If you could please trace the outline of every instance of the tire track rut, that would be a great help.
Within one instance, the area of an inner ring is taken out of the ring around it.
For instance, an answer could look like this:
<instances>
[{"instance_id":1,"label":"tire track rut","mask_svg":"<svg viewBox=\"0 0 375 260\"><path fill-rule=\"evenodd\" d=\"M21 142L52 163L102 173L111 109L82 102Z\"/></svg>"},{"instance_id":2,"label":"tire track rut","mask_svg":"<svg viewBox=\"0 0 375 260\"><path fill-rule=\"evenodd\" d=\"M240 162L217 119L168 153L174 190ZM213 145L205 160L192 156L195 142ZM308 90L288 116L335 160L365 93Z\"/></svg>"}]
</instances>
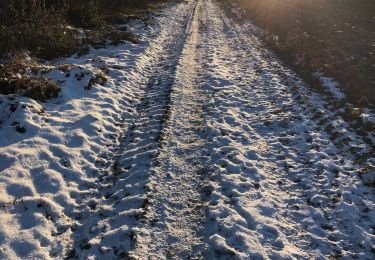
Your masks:
<instances>
[{"instance_id":1,"label":"tire track rut","mask_svg":"<svg viewBox=\"0 0 375 260\"><path fill-rule=\"evenodd\" d=\"M98 186L99 191L88 195L81 205L76 209L78 223L73 226L72 249L66 254L66 258L85 258L93 256L103 259L124 258L130 257L129 251L138 243L138 229L141 224L148 207L149 201L148 195L150 178L153 173L152 168L156 165L161 143L163 127L169 117L172 87L175 79L176 70L182 50L188 36L188 31L196 5L194 1L176 6L174 11L179 18L162 31L160 36L151 44L139 65L138 70L132 73L139 74L139 82L135 82L140 88L137 95L139 99L134 101L134 117L126 119L124 123L127 127L120 139L120 146L116 149L109 162L101 167L103 174L99 181Z\"/></svg>"},{"instance_id":2,"label":"tire track rut","mask_svg":"<svg viewBox=\"0 0 375 260\"><path fill-rule=\"evenodd\" d=\"M204 223L204 204L202 200L202 193L205 183L205 175L207 168L205 164L207 160L204 150L207 146L205 137L206 133L205 111L204 104L207 99L204 76L205 72L204 63L206 59L205 55L204 40L205 25L202 19L204 10L202 10L201 1L197 1L191 23L187 31L189 35L182 52L176 72L176 79L172 87L170 113L163 129L162 140L156 166L153 171L150 183L149 203L145 219L145 225L140 229L139 242L134 252L134 256L140 258L146 255L152 258L175 258L179 259L194 258L202 258L205 246L200 231Z\"/></svg>"}]
</instances>

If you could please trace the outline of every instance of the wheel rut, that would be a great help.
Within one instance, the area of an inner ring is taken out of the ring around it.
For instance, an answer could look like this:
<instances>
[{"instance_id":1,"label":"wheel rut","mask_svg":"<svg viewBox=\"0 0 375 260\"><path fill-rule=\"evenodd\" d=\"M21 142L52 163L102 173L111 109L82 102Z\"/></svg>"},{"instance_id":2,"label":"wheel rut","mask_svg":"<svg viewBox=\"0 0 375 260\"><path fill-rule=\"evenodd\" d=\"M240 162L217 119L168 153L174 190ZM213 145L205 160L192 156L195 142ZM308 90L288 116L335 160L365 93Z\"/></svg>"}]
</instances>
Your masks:
<instances>
[{"instance_id":1,"label":"wheel rut","mask_svg":"<svg viewBox=\"0 0 375 260\"><path fill-rule=\"evenodd\" d=\"M196 1L191 1L182 5L176 6L174 12L181 17L171 25L150 45L141 62L140 69L133 72L139 74L140 81L135 83L140 87L134 102L134 117L125 119L124 124L125 129L119 140L120 146L115 148L111 158L102 167L102 175L98 182L98 191L88 195L77 208L77 224L73 225L72 247L66 254L66 258L70 259L83 258L94 256L100 259L112 259L133 257L133 248L139 244L139 230L143 223L149 207L150 180L155 173L163 146L163 140L166 126L170 117L172 92L175 82L175 76L182 52L188 38L196 7Z\"/></svg>"},{"instance_id":2,"label":"wheel rut","mask_svg":"<svg viewBox=\"0 0 375 260\"><path fill-rule=\"evenodd\" d=\"M204 206L202 190L205 186L205 175L207 171L205 150L206 144L206 133L205 110L204 105L208 96L204 81L206 53L204 46L204 37L205 27L201 2L197 1L191 22L187 30L188 38L182 51L176 71L175 81L172 87L170 108L164 126L161 137L161 145L158 153L157 162L150 180L150 189L144 225L140 230L133 256L138 257L146 256L157 258L202 258L205 246L200 232L204 223Z\"/></svg>"}]
</instances>

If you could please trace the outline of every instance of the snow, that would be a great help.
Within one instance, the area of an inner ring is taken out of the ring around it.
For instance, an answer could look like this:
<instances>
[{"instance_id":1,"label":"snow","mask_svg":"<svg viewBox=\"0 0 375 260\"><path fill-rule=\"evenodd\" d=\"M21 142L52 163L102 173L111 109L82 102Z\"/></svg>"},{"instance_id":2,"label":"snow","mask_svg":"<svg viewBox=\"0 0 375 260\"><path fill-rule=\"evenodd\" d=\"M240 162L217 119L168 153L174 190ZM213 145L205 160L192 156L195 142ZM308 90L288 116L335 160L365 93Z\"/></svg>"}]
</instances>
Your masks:
<instances>
[{"instance_id":1,"label":"snow","mask_svg":"<svg viewBox=\"0 0 375 260\"><path fill-rule=\"evenodd\" d=\"M84 197L98 187L96 183L99 176L97 162L102 160L102 156L109 153L109 148L115 145L125 117L132 113L132 103L138 91L138 85L129 82L140 80L135 72L144 63L141 56L149 44L146 38L141 46L126 43L119 46L93 51L88 55L60 60L46 66L48 72L45 76L60 83L61 91L58 98L45 103L40 103L27 98L16 96L0 96L0 186L1 226L10 228L2 228L0 238L0 258L32 258L43 259L64 257L71 245L70 238L75 221L74 217L77 206L81 204ZM87 88L89 82L96 75L104 75L109 80L95 83L89 91ZM150 28L146 30L141 28L136 32L143 33L144 37L151 37L154 33ZM64 69L63 64L72 64ZM108 75L104 74L108 69Z\"/></svg>"},{"instance_id":2,"label":"snow","mask_svg":"<svg viewBox=\"0 0 375 260\"><path fill-rule=\"evenodd\" d=\"M361 113L361 117L362 121L365 125L375 125L375 116L374 112L369 109L364 109L364 111L365 112Z\"/></svg>"},{"instance_id":3,"label":"snow","mask_svg":"<svg viewBox=\"0 0 375 260\"><path fill-rule=\"evenodd\" d=\"M63 258L96 259L140 258L275 259L299 259L336 257L373 259L375 209L373 188L375 159L373 146L348 125L325 97L312 91L301 79L266 49L255 34L260 30L248 22L240 24L226 16L214 0L191 0L167 5L147 26L136 23L127 25L141 35L142 43L138 45L126 43L116 47L94 50L82 57L72 57L47 64L47 76L61 84L61 91L58 98L42 103L18 96L0 96L0 240L0 259L59 259ZM362 118L368 122L372 121L372 112L365 109Z\"/></svg>"},{"instance_id":4,"label":"snow","mask_svg":"<svg viewBox=\"0 0 375 260\"><path fill-rule=\"evenodd\" d=\"M339 88L339 83L335 80L332 78L328 77L320 76L320 80L323 86L324 87L336 98L339 100L341 100L345 98L345 94ZM317 75L319 75L318 73Z\"/></svg>"}]
</instances>

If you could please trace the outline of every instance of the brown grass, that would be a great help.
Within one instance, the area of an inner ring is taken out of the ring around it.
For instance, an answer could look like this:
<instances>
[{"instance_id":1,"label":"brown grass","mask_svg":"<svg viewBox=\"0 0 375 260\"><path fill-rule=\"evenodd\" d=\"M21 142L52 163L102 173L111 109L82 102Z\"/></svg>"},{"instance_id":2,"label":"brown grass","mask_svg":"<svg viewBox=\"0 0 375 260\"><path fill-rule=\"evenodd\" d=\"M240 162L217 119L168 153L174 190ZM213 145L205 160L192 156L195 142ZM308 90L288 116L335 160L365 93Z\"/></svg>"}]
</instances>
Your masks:
<instances>
[{"instance_id":1,"label":"brown grass","mask_svg":"<svg viewBox=\"0 0 375 260\"><path fill-rule=\"evenodd\" d=\"M48 99L57 97L59 90L59 86L53 81L46 78L40 77L35 77L27 75L26 72L28 70L32 70L39 65L31 61L27 61L24 56L16 56L5 64L0 66L0 94L8 95L15 94L24 96L32 98L39 101L45 101Z\"/></svg>"},{"instance_id":2,"label":"brown grass","mask_svg":"<svg viewBox=\"0 0 375 260\"><path fill-rule=\"evenodd\" d=\"M312 1L302 0L235 0L246 12L248 17L271 35L280 36L276 45L272 37L268 37L268 44L299 72L314 81L311 73L318 71L338 80L341 87L347 95L350 101L362 105L375 104L375 2L371 0L316 0ZM314 85L320 85L315 80Z\"/></svg>"},{"instance_id":3,"label":"brown grass","mask_svg":"<svg viewBox=\"0 0 375 260\"><path fill-rule=\"evenodd\" d=\"M2 38L0 42L0 53L16 53L27 50L35 56L44 59L51 59L72 54L78 50L78 43L75 31L62 26L63 25L53 26L44 26L40 27L27 24L19 24L17 25L4 27L0 27L0 34Z\"/></svg>"},{"instance_id":4,"label":"brown grass","mask_svg":"<svg viewBox=\"0 0 375 260\"><path fill-rule=\"evenodd\" d=\"M124 41L129 41L134 43L138 43L136 36L126 31L114 30L113 24L123 24L128 22L130 18L140 19L146 21L148 12L155 8L156 4L162 2L166 2L166 0L157 0L153 1L147 0L82 0L78 1L72 0L0 0L0 33L1 37L0 46L0 57L8 54L29 51L32 56L47 60L57 58L78 52L82 54L87 53L87 46L80 45L77 37L78 33L76 28L80 28L87 32L87 38L85 43L100 45L98 40L95 40L95 33L103 43L108 40L114 44L118 44Z\"/></svg>"},{"instance_id":5,"label":"brown grass","mask_svg":"<svg viewBox=\"0 0 375 260\"><path fill-rule=\"evenodd\" d=\"M4 95L15 94L24 96L40 101L46 101L47 99L56 98L58 94L59 90L59 86L55 82L45 78L26 76L22 76L21 78L17 79L8 80L4 80L0 79L0 94L6 94Z\"/></svg>"}]
</instances>

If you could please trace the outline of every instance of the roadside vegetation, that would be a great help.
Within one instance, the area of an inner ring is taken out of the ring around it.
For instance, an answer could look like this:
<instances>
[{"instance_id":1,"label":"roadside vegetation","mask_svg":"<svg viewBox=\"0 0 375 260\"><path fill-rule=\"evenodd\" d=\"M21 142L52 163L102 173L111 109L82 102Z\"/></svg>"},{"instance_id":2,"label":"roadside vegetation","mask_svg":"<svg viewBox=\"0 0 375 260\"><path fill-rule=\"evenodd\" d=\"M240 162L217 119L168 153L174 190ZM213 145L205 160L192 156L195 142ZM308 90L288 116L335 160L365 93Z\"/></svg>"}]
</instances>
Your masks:
<instances>
[{"instance_id":1,"label":"roadside vegetation","mask_svg":"<svg viewBox=\"0 0 375 260\"><path fill-rule=\"evenodd\" d=\"M156 4L166 0L82 0L78 1L70 0L0 0L0 33L1 37L0 46L0 94L21 94L42 101L57 95L58 88L56 84L44 78L28 75L27 71L37 68L35 61L50 60L75 54L86 54L89 50L89 46L96 48L104 47L108 44L118 44L124 41L138 43L137 36L128 31L126 26L116 26L125 24L131 19L138 19L147 22L149 11L155 8Z\"/></svg>"},{"instance_id":2,"label":"roadside vegetation","mask_svg":"<svg viewBox=\"0 0 375 260\"><path fill-rule=\"evenodd\" d=\"M312 1L300 0L236 0L229 3L237 3L250 19L267 32L264 38L267 44L298 72L311 84L319 88L321 85L318 79L311 74L317 72L337 80L341 88L351 102L361 106L367 106L375 104L375 2L371 0L316 0Z\"/></svg>"}]
</instances>

